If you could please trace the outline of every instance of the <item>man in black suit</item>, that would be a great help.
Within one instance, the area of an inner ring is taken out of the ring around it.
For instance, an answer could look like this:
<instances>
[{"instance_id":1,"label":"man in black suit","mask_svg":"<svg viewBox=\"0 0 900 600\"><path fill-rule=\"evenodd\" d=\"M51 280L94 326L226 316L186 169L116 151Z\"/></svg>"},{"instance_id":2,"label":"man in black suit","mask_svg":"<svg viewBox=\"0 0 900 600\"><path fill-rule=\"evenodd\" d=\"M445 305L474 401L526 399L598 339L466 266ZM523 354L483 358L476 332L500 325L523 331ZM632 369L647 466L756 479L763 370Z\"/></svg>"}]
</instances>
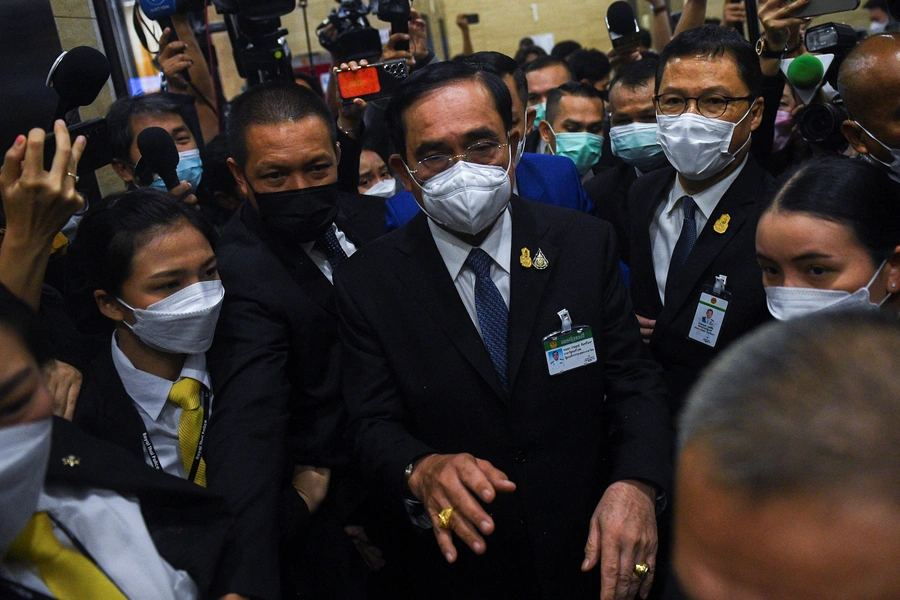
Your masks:
<instances>
[{"instance_id":1,"label":"man in black suit","mask_svg":"<svg viewBox=\"0 0 900 600\"><path fill-rule=\"evenodd\" d=\"M339 384L339 344L331 278L341 261L384 230L384 200L349 194L336 190L340 146L336 142L335 123L322 99L305 87L273 81L250 89L233 103L228 132L231 154L228 163L241 191L249 198L225 228L218 254L218 266L226 294L213 346L207 356L216 395L216 406L210 425L207 472L209 489L222 493L238 516L238 535L247 548L245 559L234 566L235 589L253 597L279 598L276 537L295 544L307 515L307 505L292 486L292 478L326 477L322 469L344 468L348 458L340 440L346 420Z\"/></svg>"},{"instance_id":2,"label":"man in black suit","mask_svg":"<svg viewBox=\"0 0 900 600\"><path fill-rule=\"evenodd\" d=\"M0 285L0 457L0 509L3 515L0 537L0 598L58 597L62 593L85 598L142 597L185 599L207 597L229 524L218 498L196 485L152 469L117 446L90 437L66 420L52 417L52 399L46 387L38 365L39 344L28 309ZM46 570L36 543L46 550L50 544L59 549L54 569ZM83 565L73 571L63 569L79 562Z\"/></svg>"},{"instance_id":3,"label":"man in black suit","mask_svg":"<svg viewBox=\"0 0 900 600\"><path fill-rule=\"evenodd\" d=\"M671 165L643 176L631 186L628 203L631 222L631 294L645 340L664 369L673 417L678 412L688 389L706 364L732 341L769 318L760 271L755 258L755 233L758 216L758 199L765 193L771 180L749 153L751 134L761 123L763 109L759 60L750 44L734 31L706 25L686 32L670 42L660 56L656 77L659 140ZM712 291L719 275L727 277L721 299L728 299L727 310L719 316L721 327L716 338L703 342L690 337L699 307L708 308L712 297L701 295Z\"/></svg>"},{"instance_id":4,"label":"man in black suit","mask_svg":"<svg viewBox=\"0 0 900 600\"><path fill-rule=\"evenodd\" d=\"M621 277L610 226L580 213L534 203L512 195L509 174L519 133L512 130L509 88L498 77L459 63L439 63L410 76L393 99L387 117L398 153L390 161L424 211L403 227L360 250L337 275L335 283L344 347L344 392L361 467L393 506L406 508L393 533L407 543L415 560L403 565L417 596L432 598L563 597L631 598L650 589L656 546L655 500L666 489L667 421L659 372L644 350ZM553 349L562 349L566 368L552 377L549 362Z\"/></svg>"}]
</instances>

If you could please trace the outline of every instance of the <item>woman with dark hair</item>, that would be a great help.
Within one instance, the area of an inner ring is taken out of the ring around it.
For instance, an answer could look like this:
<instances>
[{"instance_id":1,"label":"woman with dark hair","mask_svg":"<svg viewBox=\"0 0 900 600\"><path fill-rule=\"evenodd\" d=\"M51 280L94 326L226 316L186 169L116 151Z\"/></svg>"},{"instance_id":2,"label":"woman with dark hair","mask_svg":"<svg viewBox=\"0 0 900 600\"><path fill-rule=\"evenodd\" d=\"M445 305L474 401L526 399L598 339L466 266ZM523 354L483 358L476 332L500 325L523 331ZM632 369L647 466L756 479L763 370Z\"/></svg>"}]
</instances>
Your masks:
<instances>
[{"instance_id":1,"label":"woman with dark hair","mask_svg":"<svg viewBox=\"0 0 900 600\"><path fill-rule=\"evenodd\" d=\"M855 309L860 310L881 308L898 312L900 304L900 196L885 172L859 160L837 155L820 157L804 163L785 175L780 189L760 218L756 239L757 257L762 270L769 310L776 319L784 320L823 310Z\"/></svg>"},{"instance_id":2,"label":"woman with dark hair","mask_svg":"<svg viewBox=\"0 0 900 600\"><path fill-rule=\"evenodd\" d=\"M119 444L158 469L205 486L205 469L201 432L206 426L212 405L211 385L204 354L211 344L224 293L216 268L215 233L198 214L164 193L141 188L115 196L88 211L71 252L92 293L99 311L115 326L109 348L92 365L76 407L74 421L91 434Z\"/></svg>"}]
</instances>

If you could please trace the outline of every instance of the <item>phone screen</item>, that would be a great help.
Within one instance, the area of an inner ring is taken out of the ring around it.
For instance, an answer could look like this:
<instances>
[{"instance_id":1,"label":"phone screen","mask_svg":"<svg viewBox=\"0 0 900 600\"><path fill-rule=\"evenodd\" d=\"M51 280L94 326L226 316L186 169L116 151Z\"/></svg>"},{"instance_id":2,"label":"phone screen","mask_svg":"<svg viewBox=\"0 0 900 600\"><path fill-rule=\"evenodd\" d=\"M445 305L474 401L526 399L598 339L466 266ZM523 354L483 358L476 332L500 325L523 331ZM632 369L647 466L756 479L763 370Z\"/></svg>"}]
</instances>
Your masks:
<instances>
[{"instance_id":1,"label":"phone screen","mask_svg":"<svg viewBox=\"0 0 900 600\"><path fill-rule=\"evenodd\" d=\"M341 71L337 73L338 80L341 96L344 98L352 98L374 94L381 91L381 86L377 69L373 67L367 67L352 71Z\"/></svg>"}]
</instances>

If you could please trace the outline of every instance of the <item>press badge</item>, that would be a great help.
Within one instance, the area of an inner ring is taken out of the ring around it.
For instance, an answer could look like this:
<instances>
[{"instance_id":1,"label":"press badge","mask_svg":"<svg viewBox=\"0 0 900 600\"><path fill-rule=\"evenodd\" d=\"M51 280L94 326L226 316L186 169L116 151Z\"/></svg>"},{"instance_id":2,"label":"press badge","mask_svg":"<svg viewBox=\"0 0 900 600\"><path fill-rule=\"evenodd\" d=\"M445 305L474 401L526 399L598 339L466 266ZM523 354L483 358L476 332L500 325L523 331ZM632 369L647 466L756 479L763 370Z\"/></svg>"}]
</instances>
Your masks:
<instances>
[{"instance_id":1,"label":"press badge","mask_svg":"<svg viewBox=\"0 0 900 600\"><path fill-rule=\"evenodd\" d=\"M565 372L598 361L591 328L587 326L574 326L566 308L558 312L562 323L561 329L544 337L542 341L550 376L558 375Z\"/></svg>"},{"instance_id":2,"label":"press badge","mask_svg":"<svg viewBox=\"0 0 900 600\"><path fill-rule=\"evenodd\" d=\"M699 302L696 310L688 337L711 347L715 347L720 330L725 317L731 294L725 291L727 277L719 274L713 287L706 286L701 293Z\"/></svg>"}]
</instances>

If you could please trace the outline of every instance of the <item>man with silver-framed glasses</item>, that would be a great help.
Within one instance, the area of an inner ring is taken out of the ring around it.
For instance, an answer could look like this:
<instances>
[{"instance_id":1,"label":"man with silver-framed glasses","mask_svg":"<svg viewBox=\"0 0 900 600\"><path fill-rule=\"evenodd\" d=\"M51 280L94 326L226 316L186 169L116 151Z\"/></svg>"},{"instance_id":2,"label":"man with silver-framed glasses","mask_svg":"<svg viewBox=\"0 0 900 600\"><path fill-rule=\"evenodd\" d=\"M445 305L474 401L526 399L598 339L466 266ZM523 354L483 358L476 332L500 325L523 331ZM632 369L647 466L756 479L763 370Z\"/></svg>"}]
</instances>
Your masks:
<instances>
[{"instance_id":1,"label":"man with silver-framed glasses","mask_svg":"<svg viewBox=\"0 0 900 600\"><path fill-rule=\"evenodd\" d=\"M396 149L390 163L423 210L410 223L359 250L334 277L343 344L344 394L360 467L398 518L389 525L403 553L401 582L409 589L392 589L394 597L465 598L631 598L648 594L656 563L656 508L668 484L662 475L669 469L667 418L659 370L643 346L619 270L615 242L609 224L577 212L524 200L512 193L510 177L520 132L512 130L511 96L502 79L462 63L433 64L409 77L392 100L386 116ZM565 360L564 365L549 365L554 348Z\"/></svg>"}]
</instances>

